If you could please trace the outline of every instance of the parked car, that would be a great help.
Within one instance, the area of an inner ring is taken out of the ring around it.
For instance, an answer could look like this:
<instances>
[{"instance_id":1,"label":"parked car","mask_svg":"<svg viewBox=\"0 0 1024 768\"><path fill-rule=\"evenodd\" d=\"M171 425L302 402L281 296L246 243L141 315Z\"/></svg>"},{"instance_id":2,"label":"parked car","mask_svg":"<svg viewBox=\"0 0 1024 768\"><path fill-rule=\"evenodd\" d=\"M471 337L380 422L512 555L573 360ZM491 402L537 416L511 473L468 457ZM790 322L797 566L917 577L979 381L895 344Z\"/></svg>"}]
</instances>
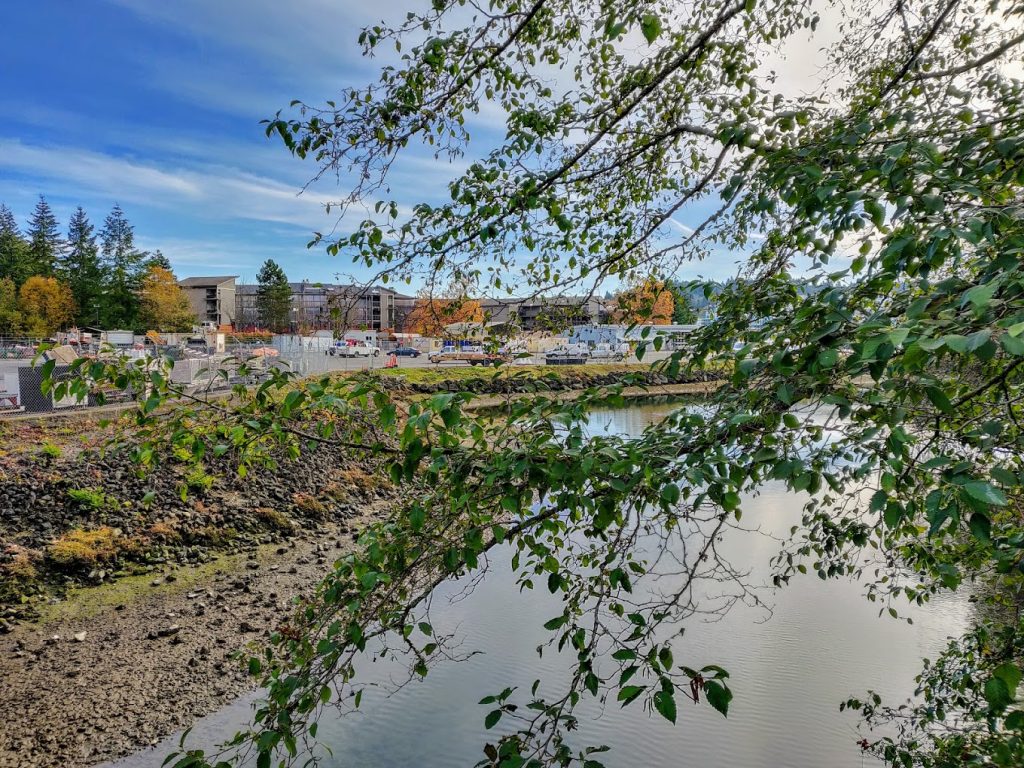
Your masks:
<instances>
[{"instance_id":1,"label":"parked car","mask_svg":"<svg viewBox=\"0 0 1024 768\"><path fill-rule=\"evenodd\" d=\"M406 356L416 358L420 356L421 352L415 348L409 347L399 347L394 349L392 353L400 357L404 357Z\"/></svg>"}]
</instances>

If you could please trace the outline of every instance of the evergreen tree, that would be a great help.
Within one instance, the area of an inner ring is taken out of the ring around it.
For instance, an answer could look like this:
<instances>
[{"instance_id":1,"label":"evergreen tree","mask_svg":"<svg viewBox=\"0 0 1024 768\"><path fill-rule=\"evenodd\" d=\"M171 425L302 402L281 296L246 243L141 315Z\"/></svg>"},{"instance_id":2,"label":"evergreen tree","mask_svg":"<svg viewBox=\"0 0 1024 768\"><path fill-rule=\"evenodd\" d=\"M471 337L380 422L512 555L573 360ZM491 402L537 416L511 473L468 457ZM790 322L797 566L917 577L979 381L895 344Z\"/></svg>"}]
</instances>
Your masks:
<instances>
[{"instance_id":1,"label":"evergreen tree","mask_svg":"<svg viewBox=\"0 0 1024 768\"><path fill-rule=\"evenodd\" d=\"M135 328L139 320L139 301L138 292L145 266L146 252L138 250L134 243L134 230L119 205L115 204L111 212L106 218L100 234L102 245L102 265L106 273L107 289L101 308L101 321L106 328Z\"/></svg>"},{"instance_id":2,"label":"evergreen tree","mask_svg":"<svg viewBox=\"0 0 1024 768\"><path fill-rule=\"evenodd\" d=\"M268 259L262 266L257 276L257 308L260 324L264 327L274 331L282 331L288 329L291 304L291 289L283 269L274 260Z\"/></svg>"},{"instance_id":3,"label":"evergreen tree","mask_svg":"<svg viewBox=\"0 0 1024 768\"><path fill-rule=\"evenodd\" d=\"M21 233L11 210L4 205L0 203L0 279L8 278L16 285L20 285L29 276L28 251L28 245Z\"/></svg>"},{"instance_id":4,"label":"evergreen tree","mask_svg":"<svg viewBox=\"0 0 1024 768\"><path fill-rule=\"evenodd\" d=\"M169 272L173 272L170 262L161 250L157 249L146 261L146 270L150 270L154 267L158 267Z\"/></svg>"},{"instance_id":5,"label":"evergreen tree","mask_svg":"<svg viewBox=\"0 0 1024 768\"><path fill-rule=\"evenodd\" d=\"M78 308L78 321L82 323L95 322L103 298L104 276L100 262L95 230L83 208L79 206L70 220L67 241L67 246L61 261L61 271L64 281L69 285Z\"/></svg>"},{"instance_id":6,"label":"evergreen tree","mask_svg":"<svg viewBox=\"0 0 1024 768\"><path fill-rule=\"evenodd\" d=\"M59 231L57 219L44 196L40 196L29 222L28 249L29 275L51 276L55 274L58 261L63 249L63 244Z\"/></svg>"}]
</instances>

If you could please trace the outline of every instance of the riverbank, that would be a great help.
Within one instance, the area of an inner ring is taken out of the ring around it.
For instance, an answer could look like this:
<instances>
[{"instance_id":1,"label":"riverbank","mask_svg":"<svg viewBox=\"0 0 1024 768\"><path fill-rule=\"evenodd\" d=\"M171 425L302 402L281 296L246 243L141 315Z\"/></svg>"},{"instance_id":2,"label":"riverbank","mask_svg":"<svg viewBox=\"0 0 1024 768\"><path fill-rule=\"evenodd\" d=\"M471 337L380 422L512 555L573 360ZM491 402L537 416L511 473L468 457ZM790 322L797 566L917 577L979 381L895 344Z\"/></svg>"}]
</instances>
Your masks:
<instances>
[{"instance_id":1,"label":"riverbank","mask_svg":"<svg viewBox=\"0 0 1024 768\"><path fill-rule=\"evenodd\" d=\"M127 455L98 450L111 431L88 416L3 424L3 449L0 453L0 680L0 704L8 717L0 739L0 766L90 766L147 747L252 688L250 679L232 657L236 651L267 636L288 614L293 597L313 587L369 520L383 518L397 502L383 465L324 450L310 450L274 471L240 478L227 466L212 465L198 474L186 462L166 461L149 475L139 475ZM474 391L473 407L493 407L522 394L541 391L568 400L586 388L642 380L624 392L644 396L704 393L718 384L714 379L678 383L636 366L571 366L563 368L511 368L497 372L463 368L378 374L397 398L411 400L435 391Z\"/></svg>"},{"instance_id":2,"label":"riverbank","mask_svg":"<svg viewBox=\"0 0 1024 768\"><path fill-rule=\"evenodd\" d=\"M75 590L61 603L45 607L36 621L21 623L0 639L0 707L6 721L0 732L0 768L50 768L92 765L121 757L159 741L252 688L252 681L233 654L247 645L260 642L290 614L293 598L314 586L337 558L352 548L355 533L372 518L387 511L379 505L341 524L325 525L317 536L300 537L286 544L257 545L199 566L167 567L146 576L127 577L113 583Z\"/></svg>"}]
</instances>

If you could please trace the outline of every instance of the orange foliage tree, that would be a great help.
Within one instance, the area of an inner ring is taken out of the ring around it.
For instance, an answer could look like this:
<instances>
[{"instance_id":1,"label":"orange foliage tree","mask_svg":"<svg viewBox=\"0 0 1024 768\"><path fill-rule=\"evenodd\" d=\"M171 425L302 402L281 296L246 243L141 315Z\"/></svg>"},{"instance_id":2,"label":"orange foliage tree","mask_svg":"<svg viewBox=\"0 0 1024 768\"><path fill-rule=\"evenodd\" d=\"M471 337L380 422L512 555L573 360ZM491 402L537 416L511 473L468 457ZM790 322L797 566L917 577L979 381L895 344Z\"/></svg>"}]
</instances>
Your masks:
<instances>
[{"instance_id":1,"label":"orange foliage tree","mask_svg":"<svg viewBox=\"0 0 1024 768\"><path fill-rule=\"evenodd\" d=\"M71 289L65 284L55 278L36 275L28 278L19 290L19 305L25 321L25 327L31 336L49 336L62 327L70 323L75 315L76 307Z\"/></svg>"},{"instance_id":2,"label":"orange foliage tree","mask_svg":"<svg viewBox=\"0 0 1024 768\"><path fill-rule=\"evenodd\" d=\"M671 324L674 308L674 298L672 293L665 285L663 281L648 279L638 285L623 291L616 297L616 308L613 314L617 322L628 324Z\"/></svg>"},{"instance_id":3,"label":"orange foliage tree","mask_svg":"<svg viewBox=\"0 0 1024 768\"><path fill-rule=\"evenodd\" d=\"M149 268L143 278L140 290L140 319L147 328L169 332L189 331L197 322L195 313L186 294L171 271L155 264Z\"/></svg>"},{"instance_id":4,"label":"orange foliage tree","mask_svg":"<svg viewBox=\"0 0 1024 768\"><path fill-rule=\"evenodd\" d=\"M445 335L445 326L455 323L483 322L484 314L479 301L467 298L440 298L427 295L421 295L406 318L404 326L406 333L418 333L424 336L439 337Z\"/></svg>"}]
</instances>

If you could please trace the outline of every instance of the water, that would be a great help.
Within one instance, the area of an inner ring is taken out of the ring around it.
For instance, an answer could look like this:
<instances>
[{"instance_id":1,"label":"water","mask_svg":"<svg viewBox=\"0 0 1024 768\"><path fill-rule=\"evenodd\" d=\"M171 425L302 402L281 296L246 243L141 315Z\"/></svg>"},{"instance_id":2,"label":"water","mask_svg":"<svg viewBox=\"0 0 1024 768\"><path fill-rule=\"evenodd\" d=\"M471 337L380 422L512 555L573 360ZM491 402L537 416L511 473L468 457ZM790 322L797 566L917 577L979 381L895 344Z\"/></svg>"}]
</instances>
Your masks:
<instances>
[{"instance_id":1,"label":"water","mask_svg":"<svg viewBox=\"0 0 1024 768\"><path fill-rule=\"evenodd\" d=\"M708 707L681 702L676 726L641 709L638 702L623 710L613 701L602 707L587 696L578 711L581 729L573 737L575 745L608 744L613 750L602 757L607 766L699 766L703 768L857 768L871 762L859 752L856 715L838 712L839 702L873 688L894 703L910 695L922 656L932 657L968 624L970 606L965 595L939 597L922 609L901 609L915 621L913 625L878 615L878 606L863 599L861 586L851 581L822 582L813 575L795 580L786 588L758 593L772 610L738 604L718 622L690 621L684 636L673 644L676 662L695 667L717 662L729 670L734 699L727 719ZM544 588L520 594L507 563L497 560L493 572L470 595L462 597L454 586L435 600L431 618L436 628L458 629L465 650L485 650L463 662L433 668L428 676L389 694L383 688L366 692L359 713L341 718L326 715L318 737L334 751L323 766L371 766L375 768L471 766L482 757L483 719L490 707L477 706L478 699L512 685L527 693L534 678L542 678L541 691L556 691L565 669L553 652L538 660L535 648L547 635L540 626L562 610ZM756 521L762 528L782 534L800 517L801 499L771 484L758 496L744 500L744 522ZM723 551L752 570L751 581L768 573L767 564L779 544L768 536L731 530ZM591 430L634 435L673 407L663 404L593 412ZM234 732L250 715L250 700L243 700L200 722L192 733L195 743L210 745ZM120 768L159 766L173 741L115 764ZM403 674L399 664L367 662L359 674L365 680L389 681Z\"/></svg>"}]
</instances>

